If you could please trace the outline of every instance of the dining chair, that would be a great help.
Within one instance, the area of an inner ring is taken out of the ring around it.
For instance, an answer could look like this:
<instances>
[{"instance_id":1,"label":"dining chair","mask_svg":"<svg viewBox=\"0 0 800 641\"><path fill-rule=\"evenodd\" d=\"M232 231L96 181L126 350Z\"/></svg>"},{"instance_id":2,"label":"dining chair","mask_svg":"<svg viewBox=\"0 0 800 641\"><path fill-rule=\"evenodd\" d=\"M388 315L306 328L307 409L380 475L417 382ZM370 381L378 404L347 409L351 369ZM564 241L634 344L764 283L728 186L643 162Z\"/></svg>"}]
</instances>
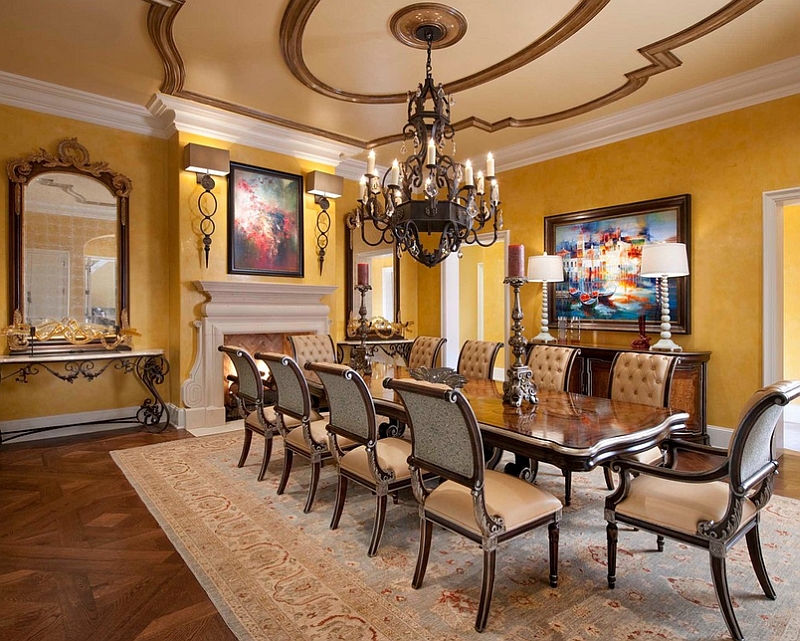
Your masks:
<instances>
[{"instance_id":1,"label":"dining chair","mask_svg":"<svg viewBox=\"0 0 800 641\"><path fill-rule=\"evenodd\" d=\"M764 563L759 536L760 513L769 502L779 464L773 454L773 438L784 406L800 395L800 381L781 381L758 390L745 404L727 449L668 438L664 443L671 456L682 451L723 456L722 462L712 469L693 472L643 464L639 461L620 459L612 464L620 479L617 490L606 498L605 509L608 552L608 586L615 588L618 533L618 522L657 534L663 542L664 536L708 550L715 594L730 634L736 641L744 639L735 615L727 583L726 554L744 535L752 565L758 581L766 597L774 601L776 595Z\"/></svg>"},{"instance_id":2,"label":"dining chair","mask_svg":"<svg viewBox=\"0 0 800 641\"><path fill-rule=\"evenodd\" d=\"M609 399L660 407L668 407L669 403L672 381L675 369L679 361L679 357L671 354L648 352L622 352L617 353L612 363L609 377L608 394ZM654 465L663 463L663 450L657 446L644 451L625 456L643 463ZM612 474L609 465L603 466L606 484L609 491L614 489Z\"/></svg>"},{"instance_id":3,"label":"dining chair","mask_svg":"<svg viewBox=\"0 0 800 641\"><path fill-rule=\"evenodd\" d=\"M262 376L252 356L244 349L234 346L221 345L217 349L229 357L235 369L238 388L235 395L239 416L244 419L245 432L243 446L238 464L240 468L244 466L251 446L253 431L264 437L264 451L258 481L263 480L271 456L273 436L278 433L277 417L273 407L265 404L265 394Z\"/></svg>"},{"instance_id":4,"label":"dining chair","mask_svg":"<svg viewBox=\"0 0 800 641\"><path fill-rule=\"evenodd\" d=\"M559 522L562 514L561 502L551 494L518 478L484 468L482 439L474 412L463 394L445 385L407 379L387 379L383 384L397 393L406 409L411 430L412 452L408 460L411 468L412 490L420 505L420 544L412 588L419 589L422 585L431 549L432 527L434 523L480 544L483 550L483 567L480 598L475 627L478 632L483 631L487 622L494 584L496 553L498 544L545 524L549 533L550 587L557 587ZM423 471L443 477L444 481L432 490L426 486Z\"/></svg>"},{"instance_id":5,"label":"dining chair","mask_svg":"<svg viewBox=\"0 0 800 641\"><path fill-rule=\"evenodd\" d=\"M305 366L307 362L319 362L336 363L337 361L332 336L325 334L296 334L288 336L292 352L292 356L302 372L305 371Z\"/></svg>"},{"instance_id":6,"label":"dining chair","mask_svg":"<svg viewBox=\"0 0 800 641\"><path fill-rule=\"evenodd\" d=\"M375 408L370 392L363 378L354 370L342 364L310 363L308 368L317 373L326 391L330 408L330 415L327 427L330 451L336 464L338 479L336 498L330 529L337 529L343 511L349 480L366 488L376 495L376 507L368 553L370 557L376 554L383 532L386 514L387 496L391 494L396 498L399 490L410 487L410 472L407 460L411 452L411 442L402 439L390 437L379 439ZM356 443L356 447L345 452L338 444L343 439Z\"/></svg>"},{"instance_id":7,"label":"dining chair","mask_svg":"<svg viewBox=\"0 0 800 641\"><path fill-rule=\"evenodd\" d=\"M423 367L434 368L438 360L440 352L447 340L447 338L426 336L417 336L412 344L407 363L407 367L411 369Z\"/></svg>"},{"instance_id":8,"label":"dining chair","mask_svg":"<svg viewBox=\"0 0 800 641\"><path fill-rule=\"evenodd\" d=\"M278 398L275 407L278 427L284 441L284 459L282 473L277 492L278 496L283 494L289 478L295 454L309 461L311 466L311 477L303 513L308 513L312 507L316 492L321 468L324 462L333 458L328 446L326 425L328 420L311 407L311 400L308 384L296 361L287 355L273 352L256 352L255 357L265 362L274 378L278 393ZM339 441L339 446L345 449L353 448L357 444L344 438ZM296 426L292 427L294 421Z\"/></svg>"},{"instance_id":9,"label":"dining chair","mask_svg":"<svg viewBox=\"0 0 800 641\"><path fill-rule=\"evenodd\" d=\"M477 380L481 379L492 380L495 362L500 349L504 346L502 342L467 340L462 345L457 365L457 372L471 380Z\"/></svg>"}]
</instances>

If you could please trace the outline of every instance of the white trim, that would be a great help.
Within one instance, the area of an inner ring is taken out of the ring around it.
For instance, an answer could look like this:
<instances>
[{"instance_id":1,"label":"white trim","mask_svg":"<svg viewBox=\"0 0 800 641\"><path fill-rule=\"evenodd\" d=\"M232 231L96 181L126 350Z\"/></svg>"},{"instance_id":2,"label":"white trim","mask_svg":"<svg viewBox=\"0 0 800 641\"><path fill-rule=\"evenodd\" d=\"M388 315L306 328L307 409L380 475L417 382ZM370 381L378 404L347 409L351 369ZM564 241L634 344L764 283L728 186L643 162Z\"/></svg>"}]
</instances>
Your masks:
<instances>
[{"instance_id":1,"label":"white trim","mask_svg":"<svg viewBox=\"0 0 800 641\"><path fill-rule=\"evenodd\" d=\"M63 426L49 431L40 432L16 438L7 442L19 442L54 438L66 436L79 435L114 429L129 428L138 424L134 418L140 406L120 408L27 418L4 421L0 422L0 433L9 437L8 432L46 427ZM122 418L131 418L131 423L100 423L89 425L80 425L85 422L108 421Z\"/></svg>"},{"instance_id":2,"label":"white trim","mask_svg":"<svg viewBox=\"0 0 800 641\"><path fill-rule=\"evenodd\" d=\"M782 61L714 82L608 116L530 139L524 142L496 150L495 155L499 171L504 171L601 146L694 121L800 93L800 55Z\"/></svg>"},{"instance_id":3,"label":"white trim","mask_svg":"<svg viewBox=\"0 0 800 641\"><path fill-rule=\"evenodd\" d=\"M456 368L460 351L459 302L459 260L457 254L450 254L441 264L441 271L440 282L441 336L447 339L442 351L442 366ZM451 296L450 292L455 292L455 297Z\"/></svg>"},{"instance_id":4,"label":"white trim","mask_svg":"<svg viewBox=\"0 0 800 641\"><path fill-rule=\"evenodd\" d=\"M728 448L733 431L727 428L716 426L708 425L707 429L710 445L717 447Z\"/></svg>"}]
</instances>

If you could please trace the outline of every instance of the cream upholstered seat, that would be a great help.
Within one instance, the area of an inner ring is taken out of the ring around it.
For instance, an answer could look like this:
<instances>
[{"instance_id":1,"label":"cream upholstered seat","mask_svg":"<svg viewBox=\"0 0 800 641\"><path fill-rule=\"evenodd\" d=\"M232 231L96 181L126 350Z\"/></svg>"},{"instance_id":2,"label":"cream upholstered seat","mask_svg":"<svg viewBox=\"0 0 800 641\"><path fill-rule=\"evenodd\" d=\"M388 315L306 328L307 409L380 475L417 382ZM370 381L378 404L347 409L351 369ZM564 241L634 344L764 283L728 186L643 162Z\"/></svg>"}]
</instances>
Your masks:
<instances>
[{"instance_id":1,"label":"cream upholstered seat","mask_svg":"<svg viewBox=\"0 0 800 641\"><path fill-rule=\"evenodd\" d=\"M418 368L423 367L434 368L442 348L447 341L446 338L426 336L417 336L412 344L407 364L408 368Z\"/></svg>"},{"instance_id":2,"label":"cream upholstered seat","mask_svg":"<svg viewBox=\"0 0 800 641\"><path fill-rule=\"evenodd\" d=\"M295 361L285 354L267 352L263 353L259 352L254 356L267 364L274 379L278 392L278 399L275 407L278 428L284 439L285 453L282 473L277 493L282 495L288 482L295 453L309 460L311 464L311 479L304 509L306 513L311 511L319 479L320 470L324 461L331 459L326 430L327 419L311 408L311 400L307 382ZM343 440L339 445L343 448L355 447L355 443ZM291 428L292 420L296 423L297 427Z\"/></svg>"},{"instance_id":3,"label":"cream upholstered seat","mask_svg":"<svg viewBox=\"0 0 800 641\"><path fill-rule=\"evenodd\" d=\"M263 480L271 455L273 436L278 433L277 418L273 407L265 405L264 394L264 387L261 375L255 362L248 352L238 347L221 345L218 349L230 358L235 368L238 388L235 395L240 416L245 419L244 425L245 429L243 448L237 467L243 467L249 453L253 431L263 436L265 440L262 462L258 477L259 481Z\"/></svg>"},{"instance_id":4,"label":"cream upholstered seat","mask_svg":"<svg viewBox=\"0 0 800 641\"><path fill-rule=\"evenodd\" d=\"M660 407L668 407L672 381L675 369L679 361L679 357L670 354L649 352L619 352L613 360L610 372L608 395L610 399ZM654 447L642 452L625 456L654 466L663 462L663 453L659 447ZM608 489L614 489L609 466L603 466Z\"/></svg>"},{"instance_id":5,"label":"cream upholstered seat","mask_svg":"<svg viewBox=\"0 0 800 641\"><path fill-rule=\"evenodd\" d=\"M330 406L330 415L327 427L329 435L329 448L337 465L338 479L336 501L330 527L337 529L344 506L349 480L365 487L376 495L376 509L368 552L369 557L376 554L382 536L386 513L387 496L391 494L395 496L399 490L410 486L410 472L407 460L411 452L411 445L408 441L398 438L379 439L375 410L371 395L364 381L356 371L344 365L313 363L308 367L317 374L324 385ZM345 453L340 446L341 442L352 442L358 445Z\"/></svg>"},{"instance_id":6,"label":"cream upholstered seat","mask_svg":"<svg viewBox=\"0 0 800 641\"><path fill-rule=\"evenodd\" d=\"M457 367L458 373L471 380L491 380L493 376L494 364L500 349L504 346L502 342L468 340L463 343L459 356Z\"/></svg>"},{"instance_id":7,"label":"cream upholstered seat","mask_svg":"<svg viewBox=\"0 0 800 641\"><path fill-rule=\"evenodd\" d=\"M431 547L433 523L460 534L480 544L484 553L482 585L475 627L480 632L486 627L493 589L497 544L547 523L549 532L550 586L557 587L559 521L562 510L560 501L549 493L518 478L484 469L482 439L474 413L463 394L444 385L406 379L387 380L384 384L398 393L407 411L412 437L412 452L410 457L412 489L420 505L421 528L419 554L412 585L416 590L422 586ZM432 491L426 487L422 472L430 472L447 479Z\"/></svg>"},{"instance_id":8,"label":"cream upholstered seat","mask_svg":"<svg viewBox=\"0 0 800 641\"><path fill-rule=\"evenodd\" d=\"M773 478L779 466L772 453L772 443L776 427L784 406L800 395L800 381L782 381L759 390L747 402L727 450L673 439L664 441L671 458L681 451L724 456L723 462L713 469L699 472L678 471L665 467L649 466L640 462L622 459L614 462L612 467L620 473L620 485L607 499L605 507L608 547L608 585L613 589L616 581L616 556L619 522L709 550L713 586L730 635L739 641L743 637L735 615L727 583L726 552L744 536L753 568L764 593L769 599L776 599L776 594L769 578L761 551L759 532L760 511L766 506L772 494Z\"/></svg>"}]
</instances>

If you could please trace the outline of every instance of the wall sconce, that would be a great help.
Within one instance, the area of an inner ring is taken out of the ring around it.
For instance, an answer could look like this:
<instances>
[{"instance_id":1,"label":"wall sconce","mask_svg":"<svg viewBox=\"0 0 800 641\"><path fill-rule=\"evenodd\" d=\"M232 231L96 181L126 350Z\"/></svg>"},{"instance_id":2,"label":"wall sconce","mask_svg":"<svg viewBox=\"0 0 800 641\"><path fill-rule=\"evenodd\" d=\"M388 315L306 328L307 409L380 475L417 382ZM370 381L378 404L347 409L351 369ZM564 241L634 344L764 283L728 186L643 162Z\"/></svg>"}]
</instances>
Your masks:
<instances>
[{"instance_id":1,"label":"wall sconce","mask_svg":"<svg viewBox=\"0 0 800 641\"><path fill-rule=\"evenodd\" d=\"M215 230L215 224L212 218L217 211L218 203L213 191L215 182L212 176L224 176L230 173L230 150L208 147L190 142L184 148L184 170L197 173L197 182L205 189L198 198L198 209L203 217L200 223L200 230L203 237L203 247L205 254L205 266L208 267L211 238Z\"/></svg>"},{"instance_id":2,"label":"wall sconce","mask_svg":"<svg viewBox=\"0 0 800 641\"><path fill-rule=\"evenodd\" d=\"M331 205L328 199L341 197L343 190L343 178L338 176L319 171L312 171L307 175L306 191L315 196L315 203L319 205L321 209L316 219L317 245L317 252L319 264L319 273L322 274L324 259L328 241L328 232L330 228L330 217L327 211Z\"/></svg>"}]
</instances>

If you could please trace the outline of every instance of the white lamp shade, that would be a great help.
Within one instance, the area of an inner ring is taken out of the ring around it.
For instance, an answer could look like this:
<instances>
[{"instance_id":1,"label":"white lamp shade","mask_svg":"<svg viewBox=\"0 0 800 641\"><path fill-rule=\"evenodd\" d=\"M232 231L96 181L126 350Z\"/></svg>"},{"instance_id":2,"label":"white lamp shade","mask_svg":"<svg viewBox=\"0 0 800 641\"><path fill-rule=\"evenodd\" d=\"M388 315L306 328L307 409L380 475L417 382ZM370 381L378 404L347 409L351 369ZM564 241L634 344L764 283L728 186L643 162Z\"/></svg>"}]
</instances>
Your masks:
<instances>
[{"instance_id":1,"label":"white lamp shade","mask_svg":"<svg viewBox=\"0 0 800 641\"><path fill-rule=\"evenodd\" d=\"M674 277L685 276L689 274L689 270L686 245L682 243L666 243L662 244L645 245L642 252L640 275L644 277Z\"/></svg>"},{"instance_id":2,"label":"white lamp shade","mask_svg":"<svg viewBox=\"0 0 800 641\"><path fill-rule=\"evenodd\" d=\"M545 254L538 256L531 256L528 261L528 265L527 280L533 282L560 282L564 280L563 261L561 255L549 255Z\"/></svg>"}]
</instances>

